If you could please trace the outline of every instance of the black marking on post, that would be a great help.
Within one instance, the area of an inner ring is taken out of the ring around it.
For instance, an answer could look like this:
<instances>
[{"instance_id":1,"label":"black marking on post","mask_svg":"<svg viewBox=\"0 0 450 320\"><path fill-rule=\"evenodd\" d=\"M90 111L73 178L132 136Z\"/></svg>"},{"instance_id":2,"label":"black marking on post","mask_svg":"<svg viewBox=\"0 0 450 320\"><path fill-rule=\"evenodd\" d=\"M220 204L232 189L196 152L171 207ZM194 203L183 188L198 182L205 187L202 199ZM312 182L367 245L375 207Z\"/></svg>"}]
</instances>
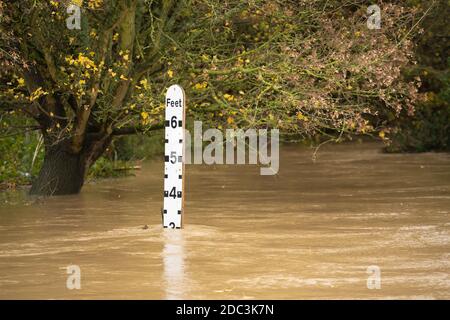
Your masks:
<instances>
[{"instance_id":1,"label":"black marking on post","mask_svg":"<svg viewBox=\"0 0 450 320\"><path fill-rule=\"evenodd\" d=\"M176 229L181 229L181 227L176 227Z\"/></svg>"},{"instance_id":2,"label":"black marking on post","mask_svg":"<svg viewBox=\"0 0 450 320\"><path fill-rule=\"evenodd\" d=\"M168 197L169 195L168 191L164 191L164 197Z\"/></svg>"},{"instance_id":3,"label":"black marking on post","mask_svg":"<svg viewBox=\"0 0 450 320\"><path fill-rule=\"evenodd\" d=\"M177 197L180 198L182 197L182 192L180 191L177 192Z\"/></svg>"},{"instance_id":4,"label":"black marking on post","mask_svg":"<svg viewBox=\"0 0 450 320\"><path fill-rule=\"evenodd\" d=\"M165 143L168 143L170 141L167 139L165 139Z\"/></svg>"},{"instance_id":5,"label":"black marking on post","mask_svg":"<svg viewBox=\"0 0 450 320\"><path fill-rule=\"evenodd\" d=\"M181 179L182 179L182 175L178 175L178 178Z\"/></svg>"},{"instance_id":6,"label":"black marking on post","mask_svg":"<svg viewBox=\"0 0 450 320\"><path fill-rule=\"evenodd\" d=\"M165 120L165 127L169 127L170 125L170 121L169 120Z\"/></svg>"},{"instance_id":7,"label":"black marking on post","mask_svg":"<svg viewBox=\"0 0 450 320\"><path fill-rule=\"evenodd\" d=\"M166 174L165 173L164 178L168 178L168 174Z\"/></svg>"},{"instance_id":8,"label":"black marking on post","mask_svg":"<svg viewBox=\"0 0 450 320\"><path fill-rule=\"evenodd\" d=\"M163 226L164 228L168 228L168 226Z\"/></svg>"},{"instance_id":9,"label":"black marking on post","mask_svg":"<svg viewBox=\"0 0 450 320\"><path fill-rule=\"evenodd\" d=\"M183 139L179 139L179 142L180 144L183 143Z\"/></svg>"},{"instance_id":10,"label":"black marking on post","mask_svg":"<svg viewBox=\"0 0 450 320\"><path fill-rule=\"evenodd\" d=\"M165 155L165 162L169 162L169 156L167 155Z\"/></svg>"},{"instance_id":11,"label":"black marking on post","mask_svg":"<svg viewBox=\"0 0 450 320\"><path fill-rule=\"evenodd\" d=\"M178 162L182 162L182 156L178 156Z\"/></svg>"},{"instance_id":12,"label":"black marking on post","mask_svg":"<svg viewBox=\"0 0 450 320\"><path fill-rule=\"evenodd\" d=\"M163 212L163 214L167 214L167 209L164 209Z\"/></svg>"},{"instance_id":13,"label":"black marking on post","mask_svg":"<svg viewBox=\"0 0 450 320\"><path fill-rule=\"evenodd\" d=\"M176 223L172 222L168 225L173 229L175 228L175 224Z\"/></svg>"},{"instance_id":14,"label":"black marking on post","mask_svg":"<svg viewBox=\"0 0 450 320\"><path fill-rule=\"evenodd\" d=\"M178 210L178 214L182 215L181 214L181 210Z\"/></svg>"},{"instance_id":15,"label":"black marking on post","mask_svg":"<svg viewBox=\"0 0 450 320\"><path fill-rule=\"evenodd\" d=\"M182 127L182 120L179 120L178 122L178 126L181 127Z\"/></svg>"}]
</instances>

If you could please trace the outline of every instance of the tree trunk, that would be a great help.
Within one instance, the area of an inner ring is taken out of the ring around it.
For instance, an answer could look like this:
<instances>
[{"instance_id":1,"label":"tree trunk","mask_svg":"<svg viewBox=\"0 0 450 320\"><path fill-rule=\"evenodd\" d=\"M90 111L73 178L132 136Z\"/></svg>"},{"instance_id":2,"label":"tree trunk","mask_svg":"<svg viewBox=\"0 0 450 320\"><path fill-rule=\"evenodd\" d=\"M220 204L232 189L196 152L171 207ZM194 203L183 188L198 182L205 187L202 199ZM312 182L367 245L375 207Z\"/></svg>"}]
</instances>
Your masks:
<instances>
[{"instance_id":1,"label":"tree trunk","mask_svg":"<svg viewBox=\"0 0 450 320\"><path fill-rule=\"evenodd\" d=\"M86 167L86 158L80 153L76 154L72 153L67 149L65 144L60 143L52 146L46 146L44 161L38 176L31 186L30 194L41 195L62 195L79 193L84 182Z\"/></svg>"},{"instance_id":2,"label":"tree trunk","mask_svg":"<svg viewBox=\"0 0 450 320\"><path fill-rule=\"evenodd\" d=\"M38 176L33 183L29 194L46 196L75 194L79 193L83 185L86 174L91 165L101 156L110 144L112 140L112 134L98 134L86 135L80 152L74 152L71 144L72 140L68 139L56 142L44 133L45 149L44 161Z\"/></svg>"}]
</instances>

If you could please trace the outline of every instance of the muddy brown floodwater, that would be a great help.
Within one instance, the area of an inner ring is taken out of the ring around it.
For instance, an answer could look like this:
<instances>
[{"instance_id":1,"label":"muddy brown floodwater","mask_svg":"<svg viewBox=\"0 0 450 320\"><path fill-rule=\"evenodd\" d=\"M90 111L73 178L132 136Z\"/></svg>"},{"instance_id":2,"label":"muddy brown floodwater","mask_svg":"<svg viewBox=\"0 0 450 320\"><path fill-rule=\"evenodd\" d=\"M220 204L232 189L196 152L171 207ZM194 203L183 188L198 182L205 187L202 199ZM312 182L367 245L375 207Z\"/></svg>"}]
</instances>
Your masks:
<instances>
[{"instance_id":1,"label":"muddy brown floodwater","mask_svg":"<svg viewBox=\"0 0 450 320\"><path fill-rule=\"evenodd\" d=\"M295 146L281 147L280 171L278 176L260 176L257 166L205 166L191 165L187 167L185 230L162 230L161 222L163 163L158 161L147 162L135 177L108 180L87 184L80 195L30 200L22 190L0 194L0 299L55 299L175 299L182 298L205 299L304 299L381 298L409 299L420 298L441 299L450 297L450 155L433 153L419 154L382 154L381 145L374 143L352 144L322 147L314 164L311 159L312 149ZM68 265L78 265L81 271L81 290L69 290L66 286ZM368 266L378 266L381 273L381 289L367 289Z\"/></svg>"}]
</instances>

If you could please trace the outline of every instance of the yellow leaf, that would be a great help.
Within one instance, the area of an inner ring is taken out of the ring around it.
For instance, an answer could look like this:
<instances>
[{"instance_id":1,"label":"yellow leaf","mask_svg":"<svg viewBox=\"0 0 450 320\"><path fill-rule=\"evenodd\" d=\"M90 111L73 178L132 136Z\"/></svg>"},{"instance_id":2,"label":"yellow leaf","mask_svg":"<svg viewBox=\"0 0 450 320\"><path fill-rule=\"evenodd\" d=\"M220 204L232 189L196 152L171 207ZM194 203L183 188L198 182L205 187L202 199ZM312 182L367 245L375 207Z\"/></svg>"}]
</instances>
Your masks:
<instances>
[{"instance_id":1,"label":"yellow leaf","mask_svg":"<svg viewBox=\"0 0 450 320\"><path fill-rule=\"evenodd\" d=\"M149 115L147 112L143 111L142 113L141 111L142 122L141 120L142 125L146 125L150 122Z\"/></svg>"},{"instance_id":2,"label":"yellow leaf","mask_svg":"<svg viewBox=\"0 0 450 320\"><path fill-rule=\"evenodd\" d=\"M223 95L226 100L228 101L232 101L234 100L234 96L229 94L225 94Z\"/></svg>"},{"instance_id":3,"label":"yellow leaf","mask_svg":"<svg viewBox=\"0 0 450 320\"><path fill-rule=\"evenodd\" d=\"M194 86L195 89L200 90L201 90L207 87L208 83L207 85L207 82L204 82L200 83L196 83Z\"/></svg>"},{"instance_id":4,"label":"yellow leaf","mask_svg":"<svg viewBox=\"0 0 450 320\"><path fill-rule=\"evenodd\" d=\"M146 120L149 116L150 115L146 112L145 111L141 112L141 115L142 119Z\"/></svg>"},{"instance_id":5,"label":"yellow leaf","mask_svg":"<svg viewBox=\"0 0 450 320\"><path fill-rule=\"evenodd\" d=\"M149 88L148 81L147 79L142 79L139 83L145 88L143 89L147 89Z\"/></svg>"}]
</instances>

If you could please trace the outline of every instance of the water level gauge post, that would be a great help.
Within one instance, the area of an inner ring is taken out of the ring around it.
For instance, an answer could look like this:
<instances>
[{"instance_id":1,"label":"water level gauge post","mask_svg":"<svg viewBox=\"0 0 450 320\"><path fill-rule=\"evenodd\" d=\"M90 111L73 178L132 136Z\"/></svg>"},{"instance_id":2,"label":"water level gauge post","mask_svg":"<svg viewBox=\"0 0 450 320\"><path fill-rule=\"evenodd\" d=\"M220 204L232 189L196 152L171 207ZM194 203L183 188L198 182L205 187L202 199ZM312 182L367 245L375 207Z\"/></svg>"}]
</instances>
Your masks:
<instances>
[{"instance_id":1,"label":"water level gauge post","mask_svg":"<svg viewBox=\"0 0 450 320\"><path fill-rule=\"evenodd\" d=\"M181 86L177 85L171 85L167 91L165 101L165 128L164 185L164 200L162 216L164 228L178 229L182 228L184 205L184 147L185 141L184 137L185 121L185 93Z\"/></svg>"}]
</instances>

